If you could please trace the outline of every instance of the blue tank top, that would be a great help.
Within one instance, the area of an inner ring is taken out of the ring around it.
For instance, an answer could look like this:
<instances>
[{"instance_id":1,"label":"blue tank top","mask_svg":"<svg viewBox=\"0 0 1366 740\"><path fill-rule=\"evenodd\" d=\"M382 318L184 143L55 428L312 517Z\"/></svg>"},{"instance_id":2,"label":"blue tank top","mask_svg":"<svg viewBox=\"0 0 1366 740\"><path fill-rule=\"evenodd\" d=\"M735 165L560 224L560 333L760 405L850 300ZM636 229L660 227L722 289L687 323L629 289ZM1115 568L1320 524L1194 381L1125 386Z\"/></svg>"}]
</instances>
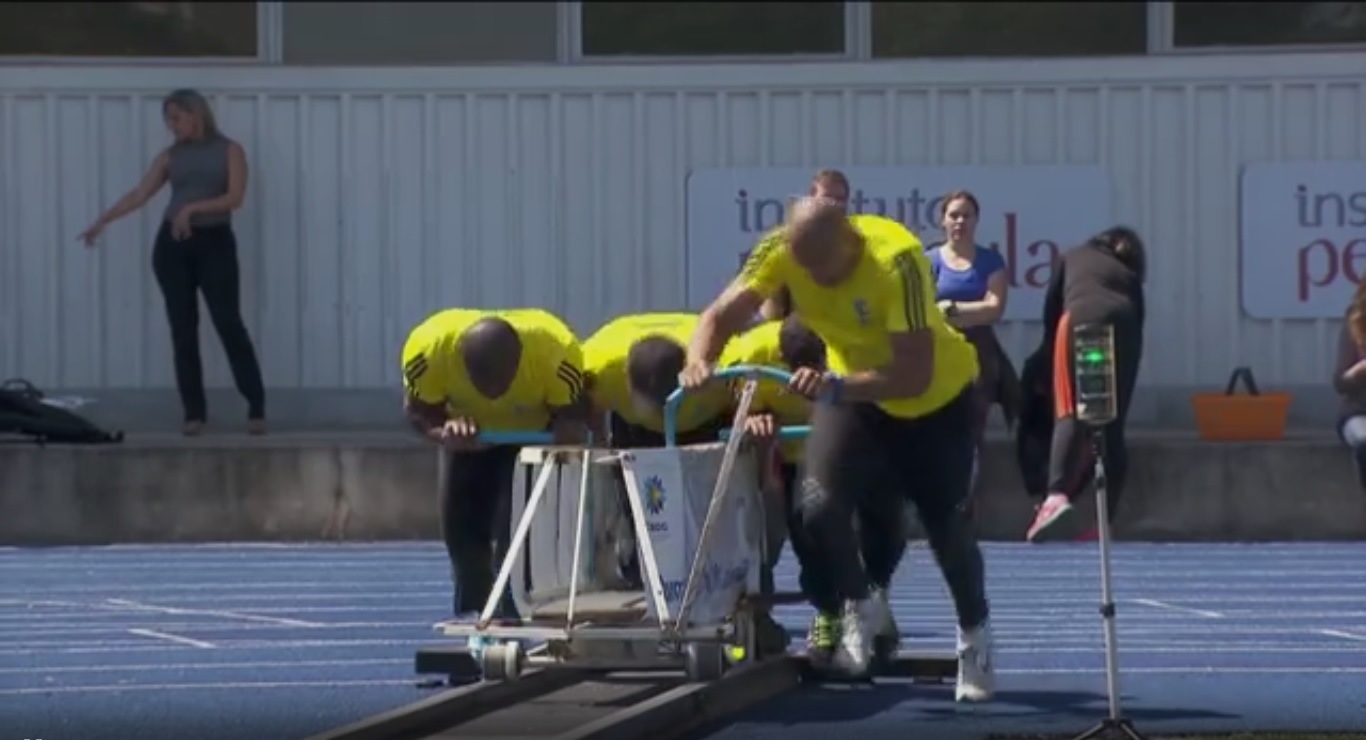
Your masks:
<instances>
[{"instance_id":1,"label":"blue tank top","mask_svg":"<svg viewBox=\"0 0 1366 740\"><path fill-rule=\"evenodd\" d=\"M937 299L959 302L973 302L983 300L987 292L989 277L999 271L1004 270L1006 265L1002 256L994 250L980 246L976 248L971 266L961 270L952 268L945 264L940 250L941 244L935 244L928 249L927 253L936 287Z\"/></svg>"}]
</instances>

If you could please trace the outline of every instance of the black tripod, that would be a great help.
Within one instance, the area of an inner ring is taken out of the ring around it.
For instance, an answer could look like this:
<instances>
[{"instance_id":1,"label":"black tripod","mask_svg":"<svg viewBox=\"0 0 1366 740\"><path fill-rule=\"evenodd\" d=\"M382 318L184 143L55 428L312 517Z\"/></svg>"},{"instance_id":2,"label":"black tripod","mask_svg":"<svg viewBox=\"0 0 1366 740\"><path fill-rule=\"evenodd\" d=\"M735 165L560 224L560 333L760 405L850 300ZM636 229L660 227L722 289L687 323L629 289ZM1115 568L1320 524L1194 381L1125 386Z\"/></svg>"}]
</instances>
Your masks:
<instances>
[{"instance_id":1,"label":"black tripod","mask_svg":"<svg viewBox=\"0 0 1366 740\"><path fill-rule=\"evenodd\" d=\"M1130 740L1148 740L1135 727L1132 721L1122 716L1118 680L1118 662L1115 620L1116 609L1112 593L1110 559L1110 535L1107 487L1105 473L1105 438L1103 425L1090 425L1091 441L1095 462L1095 485L1101 571L1102 604L1100 608L1106 652L1106 677L1108 705L1108 717L1073 740L1101 740L1107 738L1126 738Z\"/></svg>"}]
</instances>

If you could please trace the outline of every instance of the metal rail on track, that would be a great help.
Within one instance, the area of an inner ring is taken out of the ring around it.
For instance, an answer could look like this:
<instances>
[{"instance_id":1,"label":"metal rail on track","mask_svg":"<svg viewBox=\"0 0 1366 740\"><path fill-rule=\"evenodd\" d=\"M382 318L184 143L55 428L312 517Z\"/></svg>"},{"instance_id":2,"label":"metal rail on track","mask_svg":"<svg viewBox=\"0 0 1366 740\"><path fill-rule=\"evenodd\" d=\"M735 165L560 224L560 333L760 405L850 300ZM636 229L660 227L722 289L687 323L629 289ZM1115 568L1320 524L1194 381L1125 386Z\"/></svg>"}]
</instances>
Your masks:
<instances>
[{"instance_id":1,"label":"metal rail on track","mask_svg":"<svg viewBox=\"0 0 1366 740\"><path fill-rule=\"evenodd\" d=\"M787 657L739 667L716 681L690 684L681 674L610 673L589 672L566 667L530 671L514 682L486 682L456 689L310 738L309 740L454 740L502 736L545 737L557 740L636 740L641 737L671 740L727 718L745 709L796 687L801 682L805 662L798 657Z\"/></svg>"},{"instance_id":2,"label":"metal rail on track","mask_svg":"<svg viewBox=\"0 0 1366 740\"><path fill-rule=\"evenodd\" d=\"M485 682L446 691L438 695L313 737L307 740L457 740L503 736L551 738L555 740L636 740L642 736L657 740L674 740L726 719L752 706L795 688L811 674L805 656L791 655L739 666L711 682L688 682L682 671L644 672L639 670L609 671L560 666L529 670L516 681ZM956 661L937 654L902 653L876 673L880 678L950 681L956 669Z\"/></svg>"}]
</instances>

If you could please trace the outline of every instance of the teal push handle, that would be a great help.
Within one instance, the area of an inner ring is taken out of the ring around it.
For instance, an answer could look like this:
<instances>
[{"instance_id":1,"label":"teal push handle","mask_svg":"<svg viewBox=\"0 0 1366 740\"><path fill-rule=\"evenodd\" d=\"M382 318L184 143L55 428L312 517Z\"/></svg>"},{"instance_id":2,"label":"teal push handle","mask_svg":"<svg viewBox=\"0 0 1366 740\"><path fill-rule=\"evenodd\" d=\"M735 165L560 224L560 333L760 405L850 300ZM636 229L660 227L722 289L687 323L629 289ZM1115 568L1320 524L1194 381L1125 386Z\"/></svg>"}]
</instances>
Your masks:
<instances>
[{"instance_id":1,"label":"teal push handle","mask_svg":"<svg viewBox=\"0 0 1366 740\"><path fill-rule=\"evenodd\" d=\"M806 425L800 425L798 426L789 426L781 427L776 435L778 440L783 441L792 441L803 440L809 435L810 427ZM733 429L725 429L720 431L720 439L724 441L729 439L732 433Z\"/></svg>"},{"instance_id":2,"label":"teal push handle","mask_svg":"<svg viewBox=\"0 0 1366 740\"><path fill-rule=\"evenodd\" d=\"M538 431L487 431L478 433L478 440L483 443L492 444L548 445L553 442L553 436L550 432Z\"/></svg>"},{"instance_id":3,"label":"teal push handle","mask_svg":"<svg viewBox=\"0 0 1366 740\"><path fill-rule=\"evenodd\" d=\"M757 379L770 379L786 385L793 378L790 372L777 368L754 365L736 365L716 370L712 376L712 380ZM666 447L674 447L676 439L676 418L678 409L687 391L681 387L674 390L667 399L664 408L664 433Z\"/></svg>"}]
</instances>

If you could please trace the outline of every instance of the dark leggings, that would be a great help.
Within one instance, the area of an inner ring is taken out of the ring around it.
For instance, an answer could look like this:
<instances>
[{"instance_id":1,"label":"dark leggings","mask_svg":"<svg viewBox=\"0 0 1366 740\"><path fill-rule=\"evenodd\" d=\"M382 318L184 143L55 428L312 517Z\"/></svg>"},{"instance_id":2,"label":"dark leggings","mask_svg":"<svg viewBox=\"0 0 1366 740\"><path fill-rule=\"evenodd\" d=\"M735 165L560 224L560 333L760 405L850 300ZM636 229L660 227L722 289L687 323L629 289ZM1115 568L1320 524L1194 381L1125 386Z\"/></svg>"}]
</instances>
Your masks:
<instances>
[{"instance_id":1,"label":"dark leggings","mask_svg":"<svg viewBox=\"0 0 1366 740\"><path fill-rule=\"evenodd\" d=\"M247 402L249 419L262 419L265 414L265 392L256 353L241 314L237 249L234 233L229 225L196 226L186 239L178 241L172 238L169 223L163 223L156 237L152 260L154 273L163 294L170 329L176 379L186 421L205 421L207 413L199 339L199 297L202 293L210 318L222 342L236 386Z\"/></svg>"},{"instance_id":2,"label":"dark leggings","mask_svg":"<svg viewBox=\"0 0 1366 740\"><path fill-rule=\"evenodd\" d=\"M499 446L473 452L445 453L441 475L441 514L442 532L451 565L454 588L454 613L459 615L482 611L491 592L511 536L511 507L519 447ZM516 613L509 589L504 592L496 617L514 617Z\"/></svg>"},{"instance_id":3,"label":"dark leggings","mask_svg":"<svg viewBox=\"0 0 1366 740\"><path fill-rule=\"evenodd\" d=\"M873 404L816 404L806 448L806 471L797 494L794 537L804 544L795 550L802 564L801 586L817 610L836 614L844 601L866 599L871 586L888 585L907 545L903 510L908 499L914 506L953 598L961 627L971 630L988 619L983 559L966 506L975 451L972 390L967 388L954 402L922 418L906 419L891 416Z\"/></svg>"},{"instance_id":4,"label":"dark leggings","mask_svg":"<svg viewBox=\"0 0 1366 740\"><path fill-rule=\"evenodd\" d=\"M1092 427L1077 420L1073 385L1071 316L1065 313L1060 321L1055 340L1053 370L1054 419L1049 457L1048 492L1066 495L1069 499L1077 497L1093 480L1095 459ZM1114 327L1117 418L1103 428L1105 464L1106 501L1110 523L1115 519L1127 479L1129 460L1125 431L1126 420L1142 354L1142 338L1138 330L1121 324Z\"/></svg>"}]
</instances>

